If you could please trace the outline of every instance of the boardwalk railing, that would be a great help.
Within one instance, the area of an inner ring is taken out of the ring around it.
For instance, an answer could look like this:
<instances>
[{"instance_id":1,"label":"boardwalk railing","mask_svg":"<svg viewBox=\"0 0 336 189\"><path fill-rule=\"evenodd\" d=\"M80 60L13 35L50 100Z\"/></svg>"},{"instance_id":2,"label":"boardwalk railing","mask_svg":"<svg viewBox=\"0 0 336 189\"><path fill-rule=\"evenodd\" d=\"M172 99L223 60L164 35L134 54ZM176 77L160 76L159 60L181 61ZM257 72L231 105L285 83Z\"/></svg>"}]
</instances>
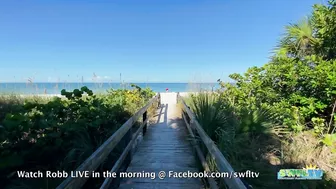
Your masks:
<instances>
[{"instance_id":1,"label":"boardwalk railing","mask_svg":"<svg viewBox=\"0 0 336 189\"><path fill-rule=\"evenodd\" d=\"M206 147L212 159L214 159L216 163L217 169L221 172L225 172L229 174L233 173L234 171L232 167L229 163L225 158L216 145L206 133L196 119L194 114L186 104L182 97L181 97L178 92L177 97L177 101L181 102L183 110L184 110L182 114L184 121L185 121L190 135L193 139L192 141L196 150L197 155L202 164L204 170L208 172L210 171L209 165L208 165L200 148L197 143L195 136L198 136ZM229 188L236 189L246 189L244 183L238 178L223 178L225 183ZM208 179L209 184L211 188L218 188L216 182L212 179Z\"/></svg>"},{"instance_id":2,"label":"boardwalk railing","mask_svg":"<svg viewBox=\"0 0 336 189\"><path fill-rule=\"evenodd\" d=\"M119 158L115 163L110 172L117 172L122 165L125 159L131 160L131 155L130 151L132 147L140 132L143 131L143 136L146 132L148 119L147 115L147 111L153 104L158 103L157 105L160 106L160 93L159 93L154 97L142 108L136 113L127 121L109 138L89 157L75 170L78 171L95 171L104 161L121 140L125 137L126 142L128 143ZM74 177L67 177L56 189L74 189L81 188L86 182L88 178L84 177L72 178ZM137 121L142 114L143 118L143 122L136 132L132 135L132 127ZM101 186L100 189L108 188L111 183L113 178L106 178L104 182Z\"/></svg>"}]
</instances>

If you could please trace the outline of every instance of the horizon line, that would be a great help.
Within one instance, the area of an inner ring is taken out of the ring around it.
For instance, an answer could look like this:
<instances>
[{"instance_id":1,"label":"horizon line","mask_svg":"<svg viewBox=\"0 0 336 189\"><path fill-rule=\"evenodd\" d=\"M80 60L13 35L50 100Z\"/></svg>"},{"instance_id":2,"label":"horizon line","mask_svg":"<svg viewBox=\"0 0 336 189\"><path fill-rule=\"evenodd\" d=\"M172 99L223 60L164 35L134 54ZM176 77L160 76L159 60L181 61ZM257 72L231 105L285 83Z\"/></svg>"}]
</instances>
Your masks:
<instances>
[{"instance_id":1,"label":"horizon line","mask_svg":"<svg viewBox=\"0 0 336 189\"><path fill-rule=\"evenodd\" d=\"M64 82L60 81L58 82L54 81L56 82L48 81L37 81L35 82L31 82L34 83L77 83L75 84L82 83L101 83L116 84L120 84L124 83L124 84L141 83L198 83L196 84L203 83L219 83L217 82L105 82L107 81L99 82L93 82L95 81L87 82L89 81L81 82L77 82L73 81L69 82L65 81ZM30 82L25 82L9 81L0 81L0 85L2 83L22 83L26 84Z\"/></svg>"}]
</instances>

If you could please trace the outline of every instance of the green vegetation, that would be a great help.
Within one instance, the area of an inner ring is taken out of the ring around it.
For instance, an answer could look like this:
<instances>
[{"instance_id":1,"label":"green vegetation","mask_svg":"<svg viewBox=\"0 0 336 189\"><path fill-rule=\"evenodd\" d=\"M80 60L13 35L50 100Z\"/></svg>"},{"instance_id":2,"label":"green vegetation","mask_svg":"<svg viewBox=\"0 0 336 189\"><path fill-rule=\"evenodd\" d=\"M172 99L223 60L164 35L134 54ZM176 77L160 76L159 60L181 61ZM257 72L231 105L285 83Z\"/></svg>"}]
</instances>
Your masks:
<instances>
[{"instance_id":1,"label":"green vegetation","mask_svg":"<svg viewBox=\"0 0 336 189\"><path fill-rule=\"evenodd\" d=\"M135 86L134 90L109 90L107 94L101 95L96 95L86 87L69 92L62 90L63 98L55 97L51 99L46 99L42 97L25 98L13 95L0 97L0 164L0 184L9 188L54 188L63 180L42 178L40 179L17 179L16 170L29 171L44 171L48 170L53 171L61 170L70 171L74 170L88 157L109 137L125 122L151 98L156 94L149 89L142 89ZM123 150L117 148L115 153L110 154L108 161L101 166L98 170L109 170L117 159L116 152ZM95 182L88 183L88 188L94 188L97 183Z\"/></svg>"},{"instance_id":2,"label":"green vegetation","mask_svg":"<svg viewBox=\"0 0 336 189\"><path fill-rule=\"evenodd\" d=\"M336 188L336 117L335 113L336 103L336 1L329 1L329 5L314 5L313 13L310 17L299 22L286 27L286 32L276 48L270 62L261 67L250 67L245 74L233 74L229 77L234 80L233 84L220 81L221 89L211 94L207 93L191 96L189 103L195 113L198 120L208 134L217 144L224 155L237 171L251 170L260 172L260 177L256 179L243 179L256 188ZM280 168L302 168L310 164L316 165L327 173L323 181L278 181L275 176Z\"/></svg>"}]
</instances>

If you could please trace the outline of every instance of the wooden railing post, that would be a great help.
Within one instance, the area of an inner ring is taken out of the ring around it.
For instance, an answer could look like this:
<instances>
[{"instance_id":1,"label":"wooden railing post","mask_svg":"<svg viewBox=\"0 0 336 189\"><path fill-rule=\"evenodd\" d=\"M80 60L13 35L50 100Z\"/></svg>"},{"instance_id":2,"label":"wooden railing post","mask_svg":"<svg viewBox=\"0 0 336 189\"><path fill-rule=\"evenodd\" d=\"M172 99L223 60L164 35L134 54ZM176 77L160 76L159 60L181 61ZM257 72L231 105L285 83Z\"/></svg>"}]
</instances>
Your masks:
<instances>
[{"instance_id":1,"label":"wooden railing post","mask_svg":"<svg viewBox=\"0 0 336 189\"><path fill-rule=\"evenodd\" d=\"M190 124L189 132L193 133L194 137L199 138L202 143L203 144L204 144L210 156L215 162L218 171L223 172L228 172L233 173L234 171L232 167L221 152L216 145L203 129L196 119L194 114L189 107L181 97L181 102L187 116L186 117L185 121L186 123L190 123L189 126ZM239 178L233 177L235 178L222 178L229 189L230 188L234 189L236 188L243 189L247 189L246 184L244 184L240 178ZM197 144L198 143L194 142L200 158L204 160L202 160L204 162L203 166L204 170L209 170L209 168L206 164L206 160L203 155L200 148ZM214 181L209 180L211 186L212 184L211 188L216 188ZM188 128L188 124L187 125Z\"/></svg>"},{"instance_id":2,"label":"wooden railing post","mask_svg":"<svg viewBox=\"0 0 336 189\"><path fill-rule=\"evenodd\" d=\"M187 120L190 125L191 125L191 121L192 119L189 115L188 113L187 115ZM189 106L187 106L189 110L190 109L191 110ZM193 128L195 127L190 126ZM193 132L194 132L194 131L193 130Z\"/></svg>"},{"instance_id":3,"label":"wooden railing post","mask_svg":"<svg viewBox=\"0 0 336 189\"><path fill-rule=\"evenodd\" d=\"M130 152L135 141L137 136L138 136L142 129L143 125L141 126L133 136L132 126L136 123L140 116L147 112L148 108L154 104L159 96L155 96L143 107L130 118L115 132L92 154L75 170L78 171L94 171L105 161L109 154L113 151L116 146L120 144L122 145L123 141L128 142L127 146L123 151L121 155L113 166L111 172L117 172L123 165L125 159L131 159L132 155ZM56 189L68 189L81 188L86 182L89 179L85 177L78 177L76 178L68 176ZM107 189L114 178L110 177L106 178L102 186L101 185L101 189Z\"/></svg>"},{"instance_id":4,"label":"wooden railing post","mask_svg":"<svg viewBox=\"0 0 336 189\"><path fill-rule=\"evenodd\" d=\"M132 139L132 134L133 136L132 129L130 129L125 135L125 140L126 142L125 149L129 143ZM131 149L128 153L127 157L125 159L125 164L127 165L131 162L132 156L132 151Z\"/></svg>"},{"instance_id":5,"label":"wooden railing post","mask_svg":"<svg viewBox=\"0 0 336 189\"><path fill-rule=\"evenodd\" d=\"M197 130L195 126L195 121L196 121L194 117L191 117L187 116L189 117L189 121L191 129L194 134L195 137L199 136L198 135ZM197 141L197 145L200 145L198 143Z\"/></svg>"},{"instance_id":6,"label":"wooden railing post","mask_svg":"<svg viewBox=\"0 0 336 189\"><path fill-rule=\"evenodd\" d=\"M180 95L178 91L177 94L176 103L180 102L179 101L179 99Z\"/></svg>"},{"instance_id":7,"label":"wooden railing post","mask_svg":"<svg viewBox=\"0 0 336 189\"><path fill-rule=\"evenodd\" d=\"M161 96L159 92L158 94L158 108L162 107L161 106Z\"/></svg>"},{"instance_id":8,"label":"wooden railing post","mask_svg":"<svg viewBox=\"0 0 336 189\"><path fill-rule=\"evenodd\" d=\"M143 115L143 125L144 123L143 132L143 136L144 136L147 130L147 111L145 111Z\"/></svg>"}]
</instances>

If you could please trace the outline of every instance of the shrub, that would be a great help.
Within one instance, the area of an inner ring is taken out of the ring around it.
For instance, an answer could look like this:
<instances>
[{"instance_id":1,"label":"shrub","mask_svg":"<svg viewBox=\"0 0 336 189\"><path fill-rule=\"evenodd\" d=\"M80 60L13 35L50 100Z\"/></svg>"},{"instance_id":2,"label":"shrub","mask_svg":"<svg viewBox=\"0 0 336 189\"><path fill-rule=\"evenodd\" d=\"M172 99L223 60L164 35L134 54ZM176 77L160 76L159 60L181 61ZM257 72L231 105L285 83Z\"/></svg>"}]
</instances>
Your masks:
<instances>
[{"instance_id":1,"label":"shrub","mask_svg":"<svg viewBox=\"0 0 336 189\"><path fill-rule=\"evenodd\" d=\"M15 176L16 170L36 171L39 170L74 170L126 121L139 109L148 101L151 91L147 89L143 94L141 90L124 90L112 91L106 95L96 96L91 90L86 87L80 89L76 89L71 92L64 90L61 93L65 98L56 97L46 102L26 100L27 101L13 99L14 105L8 105L8 111L4 119L0 121L3 126L0 129L0 175L5 176L1 179L1 183L8 184L12 187L18 184L28 184L31 188L46 187L48 183L42 179L38 182L34 181L33 185L29 185L30 181L18 180ZM53 186L49 185L48 187L56 187L61 181L53 182Z\"/></svg>"}]
</instances>

